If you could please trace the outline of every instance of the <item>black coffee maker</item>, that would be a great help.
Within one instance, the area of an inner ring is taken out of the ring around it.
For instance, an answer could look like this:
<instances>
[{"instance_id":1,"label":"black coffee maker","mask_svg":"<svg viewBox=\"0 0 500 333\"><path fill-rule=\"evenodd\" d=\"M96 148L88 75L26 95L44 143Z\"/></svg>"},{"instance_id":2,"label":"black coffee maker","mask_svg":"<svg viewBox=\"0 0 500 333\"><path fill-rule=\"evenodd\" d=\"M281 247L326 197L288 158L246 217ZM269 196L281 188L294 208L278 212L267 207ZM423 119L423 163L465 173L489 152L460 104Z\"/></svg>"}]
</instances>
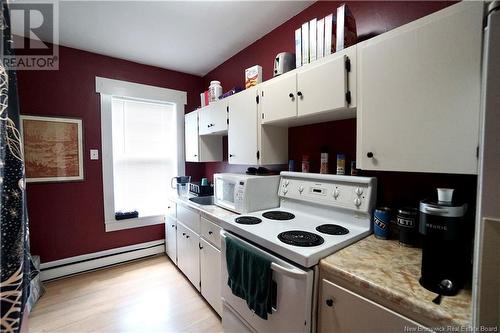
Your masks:
<instances>
[{"instance_id":1,"label":"black coffee maker","mask_svg":"<svg viewBox=\"0 0 500 333\"><path fill-rule=\"evenodd\" d=\"M468 247L466 235L466 217L467 205L453 201L453 189L438 188L438 200L427 199L420 202L419 213L420 222L419 231L422 235L423 241L421 273L420 284L427 289L440 295L451 296L456 295L464 285L468 270Z\"/></svg>"}]
</instances>

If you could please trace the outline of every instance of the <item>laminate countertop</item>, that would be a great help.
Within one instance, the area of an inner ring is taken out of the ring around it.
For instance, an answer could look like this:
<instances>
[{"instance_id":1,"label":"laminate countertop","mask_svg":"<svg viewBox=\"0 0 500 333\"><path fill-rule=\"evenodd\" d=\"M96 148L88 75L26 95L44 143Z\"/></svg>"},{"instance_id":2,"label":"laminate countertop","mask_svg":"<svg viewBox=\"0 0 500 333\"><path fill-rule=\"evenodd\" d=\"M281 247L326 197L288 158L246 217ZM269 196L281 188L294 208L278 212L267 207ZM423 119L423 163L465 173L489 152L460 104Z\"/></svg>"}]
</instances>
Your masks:
<instances>
[{"instance_id":1,"label":"laminate countertop","mask_svg":"<svg viewBox=\"0 0 500 333\"><path fill-rule=\"evenodd\" d=\"M187 197L183 197L175 195L173 195L168 198L172 201L178 204L192 208L200 212L202 216L207 218L219 225L220 225L220 220L223 220L227 218L232 217L238 216L238 214L215 205L204 205L198 204L188 199L193 195Z\"/></svg>"},{"instance_id":2,"label":"laminate countertop","mask_svg":"<svg viewBox=\"0 0 500 333\"><path fill-rule=\"evenodd\" d=\"M471 326L471 290L465 289L460 291L458 295L451 297L443 297L440 306L432 302L436 295L422 287L419 283L421 259L421 249L401 246L396 240L379 240L372 235L335 253L320 261L320 269L323 277L333 277L347 289L354 288L354 291L367 298L371 298L375 301L382 300L383 305L416 321L430 328L449 326L459 326L463 328Z\"/></svg>"}]
</instances>

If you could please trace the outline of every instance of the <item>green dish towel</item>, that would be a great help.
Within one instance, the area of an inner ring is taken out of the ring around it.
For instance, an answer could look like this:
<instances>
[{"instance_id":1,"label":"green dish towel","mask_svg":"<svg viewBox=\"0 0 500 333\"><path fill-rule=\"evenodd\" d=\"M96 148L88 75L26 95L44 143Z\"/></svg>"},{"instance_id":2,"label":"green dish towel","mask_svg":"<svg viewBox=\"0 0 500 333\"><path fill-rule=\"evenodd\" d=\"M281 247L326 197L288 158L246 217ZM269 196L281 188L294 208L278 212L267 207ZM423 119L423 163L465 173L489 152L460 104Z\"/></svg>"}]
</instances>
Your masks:
<instances>
[{"instance_id":1,"label":"green dish towel","mask_svg":"<svg viewBox=\"0 0 500 333\"><path fill-rule=\"evenodd\" d=\"M268 314L272 314L272 309L276 304L276 284L272 279L271 261L260 255L255 251L237 240L225 238L226 250L226 260L228 275L228 285L231 289L234 295L245 300L249 308L255 312L262 319L267 320Z\"/></svg>"}]
</instances>

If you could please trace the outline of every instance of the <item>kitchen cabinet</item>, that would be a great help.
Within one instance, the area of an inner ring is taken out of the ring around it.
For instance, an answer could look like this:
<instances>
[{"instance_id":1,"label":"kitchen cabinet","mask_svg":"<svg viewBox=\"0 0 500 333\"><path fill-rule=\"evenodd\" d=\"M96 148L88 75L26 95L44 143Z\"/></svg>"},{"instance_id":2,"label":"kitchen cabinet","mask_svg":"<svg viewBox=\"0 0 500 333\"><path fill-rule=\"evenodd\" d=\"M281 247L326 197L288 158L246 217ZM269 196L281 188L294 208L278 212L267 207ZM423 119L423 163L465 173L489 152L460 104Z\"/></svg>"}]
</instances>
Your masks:
<instances>
[{"instance_id":1,"label":"kitchen cabinet","mask_svg":"<svg viewBox=\"0 0 500 333\"><path fill-rule=\"evenodd\" d=\"M295 70L265 82L259 86L261 100L261 114L262 124L277 124L283 126L295 126L333 120L337 120L356 117L356 80L357 58L356 45Z\"/></svg>"},{"instance_id":2,"label":"kitchen cabinet","mask_svg":"<svg viewBox=\"0 0 500 333\"><path fill-rule=\"evenodd\" d=\"M286 164L288 159L288 132L286 128L262 125L258 116L259 110L259 102L258 91L255 87L236 94L227 98L228 102L229 110L228 141L228 160L229 164L245 164L256 165L279 164Z\"/></svg>"},{"instance_id":3,"label":"kitchen cabinet","mask_svg":"<svg viewBox=\"0 0 500 333\"><path fill-rule=\"evenodd\" d=\"M167 216L165 220L165 231L166 235L165 236L166 244L165 248L168 256L176 265L177 263L177 221L171 217Z\"/></svg>"},{"instance_id":4,"label":"kitchen cabinet","mask_svg":"<svg viewBox=\"0 0 500 333\"><path fill-rule=\"evenodd\" d=\"M340 333L351 332L355 333L359 332L390 333L413 331L416 332L425 331L423 326L397 313L361 296L350 291L327 280L321 279L321 292L319 300L319 333L333 332Z\"/></svg>"},{"instance_id":5,"label":"kitchen cabinet","mask_svg":"<svg viewBox=\"0 0 500 333\"><path fill-rule=\"evenodd\" d=\"M464 1L380 35L358 45L357 168L372 170L472 174L477 174L477 153L479 138L481 50L482 40L483 3Z\"/></svg>"},{"instance_id":6,"label":"kitchen cabinet","mask_svg":"<svg viewBox=\"0 0 500 333\"><path fill-rule=\"evenodd\" d=\"M202 108L198 110L199 118L199 135L220 135L227 134L228 126L228 121L227 115L228 111L227 100L218 100L220 101L213 102L209 105Z\"/></svg>"},{"instance_id":7,"label":"kitchen cabinet","mask_svg":"<svg viewBox=\"0 0 500 333\"><path fill-rule=\"evenodd\" d=\"M200 267L201 289L201 293L203 296L219 315L222 315L221 285L221 251L202 238L200 240Z\"/></svg>"},{"instance_id":8,"label":"kitchen cabinet","mask_svg":"<svg viewBox=\"0 0 500 333\"><path fill-rule=\"evenodd\" d=\"M221 239L220 232L222 228L214 223L203 217L201 217L201 236L217 248L220 249L221 243Z\"/></svg>"},{"instance_id":9,"label":"kitchen cabinet","mask_svg":"<svg viewBox=\"0 0 500 333\"><path fill-rule=\"evenodd\" d=\"M200 267L199 244L200 240L199 235L178 221L177 226L177 263L179 268L190 281L197 290L200 291Z\"/></svg>"},{"instance_id":10,"label":"kitchen cabinet","mask_svg":"<svg viewBox=\"0 0 500 333\"><path fill-rule=\"evenodd\" d=\"M185 115L185 156L186 162L201 162L222 161L222 136L200 136L198 123L199 111L194 111Z\"/></svg>"},{"instance_id":11,"label":"kitchen cabinet","mask_svg":"<svg viewBox=\"0 0 500 333\"><path fill-rule=\"evenodd\" d=\"M200 217L199 212L192 208L184 206L179 204L177 207L177 220L195 232L199 234L200 232Z\"/></svg>"}]
</instances>

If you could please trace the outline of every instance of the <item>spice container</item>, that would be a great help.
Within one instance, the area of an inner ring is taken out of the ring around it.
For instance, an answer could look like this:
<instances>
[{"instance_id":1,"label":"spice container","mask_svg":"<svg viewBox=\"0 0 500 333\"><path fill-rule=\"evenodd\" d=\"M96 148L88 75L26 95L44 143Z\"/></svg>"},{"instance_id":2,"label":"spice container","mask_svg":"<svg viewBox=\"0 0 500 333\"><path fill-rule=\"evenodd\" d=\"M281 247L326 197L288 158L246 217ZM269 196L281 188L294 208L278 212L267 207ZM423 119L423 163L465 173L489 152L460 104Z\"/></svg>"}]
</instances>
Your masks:
<instances>
[{"instance_id":1,"label":"spice container","mask_svg":"<svg viewBox=\"0 0 500 333\"><path fill-rule=\"evenodd\" d=\"M337 156L337 167L336 174L339 175L345 175L345 155L342 153L338 153Z\"/></svg>"},{"instance_id":2,"label":"spice container","mask_svg":"<svg viewBox=\"0 0 500 333\"><path fill-rule=\"evenodd\" d=\"M309 157L308 155L303 155L302 162L302 172L307 173L309 173L310 170Z\"/></svg>"},{"instance_id":3,"label":"spice container","mask_svg":"<svg viewBox=\"0 0 500 333\"><path fill-rule=\"evenodd\" d=\"M323 152L321 153L320 168L320 174L327 174L329 170L328 167L328 159L329 155L328 152Z\"/></svg>"}]
</instances>

